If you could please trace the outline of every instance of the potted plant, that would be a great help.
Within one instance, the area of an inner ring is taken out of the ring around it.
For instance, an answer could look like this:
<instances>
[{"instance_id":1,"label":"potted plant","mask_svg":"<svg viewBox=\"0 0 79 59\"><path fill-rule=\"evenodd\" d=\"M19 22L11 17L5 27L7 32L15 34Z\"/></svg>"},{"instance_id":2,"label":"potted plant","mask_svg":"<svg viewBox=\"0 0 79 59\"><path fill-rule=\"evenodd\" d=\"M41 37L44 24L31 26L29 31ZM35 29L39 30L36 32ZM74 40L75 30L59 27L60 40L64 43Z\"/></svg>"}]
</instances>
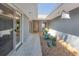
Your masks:
<instances>
[{"instance_id":1,"label":"potted plant","mask_svg":"<svg viewBox=\"0 0 79 59\"><path fill-rule=\"evenodd\" d=\"M52 47L56 46L56 37L54 37L50 35L49 36L49 40L47 40L48 47Z\"/></svg>"},{"instance_id":2,"label":"potted plant","mask_svg":"<svg viewBox=\"0 0 79 59\"><path fill-rule=\"evenodd\" d=\"M49 28L45 28L43 32L44 38L46 40L49 38L48 29Z\"/></svg>"},{"instance_id":3,"label":"potted plant","mask_svg":"<svg viewBox=\"0 0 79 59\"><path fill-rule=\"evenodd\" d=\"M44 28L43 32L44 38L47 42L48 46L48 47L52 47L56 46L56 37L52 35L49 33L48 34L49 30L48 28Z\"/></svg>"}]
</instances>

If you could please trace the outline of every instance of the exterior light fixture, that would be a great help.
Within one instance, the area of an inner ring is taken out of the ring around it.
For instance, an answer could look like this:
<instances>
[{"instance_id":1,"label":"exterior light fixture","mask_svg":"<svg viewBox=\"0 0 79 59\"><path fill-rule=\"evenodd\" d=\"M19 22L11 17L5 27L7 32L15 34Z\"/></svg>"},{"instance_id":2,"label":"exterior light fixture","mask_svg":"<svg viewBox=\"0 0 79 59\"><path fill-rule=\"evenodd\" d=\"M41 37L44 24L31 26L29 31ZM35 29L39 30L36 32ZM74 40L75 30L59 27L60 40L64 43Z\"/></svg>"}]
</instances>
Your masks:
<instances>
[{"instance_id":1,"label":"exterior light fixture","mask_svg":"<svg viewBox=\"0 0 79 59\"><path fill-rule=\"evenodd\" d=\"M15 16L15 19L21 19L19 17Z\"/></svg>"},{"instance_id":2,"label":"exterior light fixture","mask_svg":"<svg viewBox=\"0 0 79 59\"><path fill-rule=\"evenodd\" d=\"M62 10L61 18L64 19L70 19L70 15L69 12L63 11Z\"/></svg>"}]
</instances>

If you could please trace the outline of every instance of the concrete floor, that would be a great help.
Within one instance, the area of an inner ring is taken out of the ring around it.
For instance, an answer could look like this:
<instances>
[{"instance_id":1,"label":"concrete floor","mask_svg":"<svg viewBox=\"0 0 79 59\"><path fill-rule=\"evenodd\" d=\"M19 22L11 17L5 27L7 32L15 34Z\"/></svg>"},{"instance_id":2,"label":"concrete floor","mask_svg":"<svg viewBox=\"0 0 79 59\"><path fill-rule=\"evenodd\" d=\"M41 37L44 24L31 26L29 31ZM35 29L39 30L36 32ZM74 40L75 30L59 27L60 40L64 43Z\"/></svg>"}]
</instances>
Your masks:
<instances>
[{"instance_id":1,"label":"concrete floor","mask_svg":"<svg viewBox=\"0 0 79 59\"><path fill-rule=\"evenodd\" d=\"M40 43L40 39L38 34L32 34L27 38L29 39L24 40L24 42L22 46L17 50L15 51L11 54L8 55L11 56L42 56L41 46Z\"/></svg>"}]
</instances>

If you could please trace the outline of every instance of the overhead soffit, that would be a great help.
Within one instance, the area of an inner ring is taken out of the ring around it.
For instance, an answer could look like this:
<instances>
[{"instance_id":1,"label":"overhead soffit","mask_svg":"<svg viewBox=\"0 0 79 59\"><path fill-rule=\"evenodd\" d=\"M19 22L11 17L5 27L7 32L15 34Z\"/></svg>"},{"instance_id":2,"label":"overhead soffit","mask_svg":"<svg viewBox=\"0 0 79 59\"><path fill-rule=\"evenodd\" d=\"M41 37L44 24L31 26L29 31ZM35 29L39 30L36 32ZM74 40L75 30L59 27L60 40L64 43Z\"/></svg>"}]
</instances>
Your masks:
<instances>
[{"instance_id":1,"label":"overhead soffit","mask_svg":"<svg viewBox=\"0 0 79 59\"><path fill-rule=\"evenodd\" d=\"M55 11L48 15L46 19L53 19L61 15L62 11L65 10L67 12L72 10L78 7L79 7L79 4L77 3L64 3L66 4L61 4Z\"/></svg>"},{"instance_id":2,"label":"overhead soffit","mask_svg":"<svg viewBox=\"0 0 79 59\"><path fill-rule=\"evenodd\" d=\"M25 15L29 17L29 19L33 19L31 20L36 19L37 19L38 13L37 8L37 4L35 3L14 3L14 5L20 9L21 11L22 9L22 11Z\"/></svg>"}]
</instances>

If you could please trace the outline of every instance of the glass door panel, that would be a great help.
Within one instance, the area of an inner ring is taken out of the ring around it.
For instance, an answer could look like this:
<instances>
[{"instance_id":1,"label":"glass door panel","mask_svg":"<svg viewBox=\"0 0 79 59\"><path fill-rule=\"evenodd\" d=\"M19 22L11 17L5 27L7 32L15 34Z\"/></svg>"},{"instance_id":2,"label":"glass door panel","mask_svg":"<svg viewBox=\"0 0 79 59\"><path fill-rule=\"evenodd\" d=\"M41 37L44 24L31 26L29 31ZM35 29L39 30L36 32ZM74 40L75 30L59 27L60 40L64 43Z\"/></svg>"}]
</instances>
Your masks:
<instances>
[{"instance_id":1,"label":"glass door panel","mask_svg":"<svg viewBox=\"0 0 79 59\"><path fill-rule=\"evenodd\" d=\"M13 12L8 8L1 4L0 5L0 56L2 56L7 55L10 51L11 53L11 51L13 48L13 18L8 16L12 16L12 14Z\"/></svg>"},{"instance_id":2,"label":"glass door panel","mask_svg":"<svg viewBox=\"0 0 79 59\"><path fill-rule=\"evenodd\" d=\"M21 14L17 12L16 11L15 18L15 31L16 39L15 37L16 41L16 48L21 44L20 33L20 26Z\"/></svg>"}]
</instances>

